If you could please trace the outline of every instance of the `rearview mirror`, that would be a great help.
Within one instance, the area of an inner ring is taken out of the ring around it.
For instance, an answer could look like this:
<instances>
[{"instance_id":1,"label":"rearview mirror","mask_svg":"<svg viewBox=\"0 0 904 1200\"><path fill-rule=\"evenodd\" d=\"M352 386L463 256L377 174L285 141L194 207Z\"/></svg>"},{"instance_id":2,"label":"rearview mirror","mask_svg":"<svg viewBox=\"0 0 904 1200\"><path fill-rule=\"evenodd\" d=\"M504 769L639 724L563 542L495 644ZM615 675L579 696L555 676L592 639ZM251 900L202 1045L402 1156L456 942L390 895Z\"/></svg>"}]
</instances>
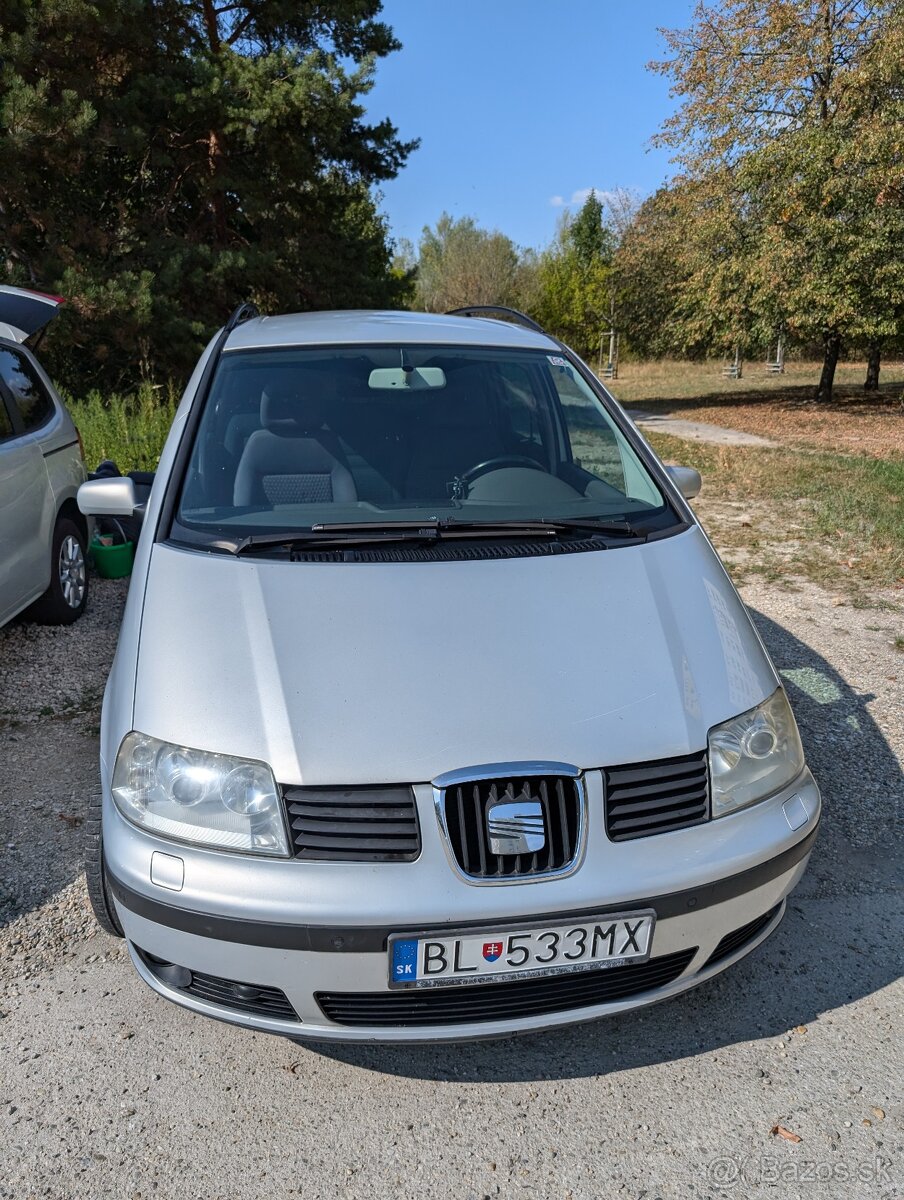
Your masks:
<instances>
[{"instance_id":1,"label":"rearview mirror","mask_svg":"<svg viewBox=\"0 0 904 1200\"><path fill-rule=\"evenodd\" d=\"M371 371L369 378L369 388L374 389L423 390L446 387L446 379L444 371L437 367L428 367L410 368L396 367L394 368L378 368Z\"/></svg>"},{"instance_id":2,"label":"rearview mirror","mask_svg":"<svg viewBox=\"0 0 904 1200\"><path fill-rule=\"evenodd\" d=\"M135 488L132 478L115 476L86 481L80 485L77 494L77 503L80 511L85 515L104 517L133 517L137 504Z\"/></svg>"},{"instance_id":3,"label":"rearview mirror","mask_svg":"<svg viewBox=\"0 0 904 1200\"><path fill-rule=\"evenodd\" d=\"M669 465L666 469L672 481L685 499L693 499L700 493L702 486L702 478L699 472L693 468L681 466Z\"/></svg>"}]
</instances>

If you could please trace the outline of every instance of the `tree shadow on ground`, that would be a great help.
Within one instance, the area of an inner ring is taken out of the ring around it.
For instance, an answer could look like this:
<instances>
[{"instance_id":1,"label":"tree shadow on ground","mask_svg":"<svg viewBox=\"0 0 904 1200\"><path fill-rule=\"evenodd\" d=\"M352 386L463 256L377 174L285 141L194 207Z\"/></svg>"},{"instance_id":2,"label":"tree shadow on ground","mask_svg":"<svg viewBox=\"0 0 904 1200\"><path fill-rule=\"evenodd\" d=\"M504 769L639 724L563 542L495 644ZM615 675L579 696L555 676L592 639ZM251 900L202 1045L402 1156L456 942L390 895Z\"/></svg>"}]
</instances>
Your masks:
<instances>
[{"instance_id":1,"label":"tree shadow on ground","mask_svg":"<svg viewBox=\"0 0 904 1200\"><path fill-rule=\"evenodd\" d=\"M815 377L813 382L802 385L791 385L766 389L760 388L754 389L726 380L721 388L714 383L711 391L701 395L683 396L666 395L621 401L627 409L647 412L679 414L683 411L732 406L756 406L764 408L779 408L817 405L814 399L816 382ZM818 407L819 411L832 413L843 412L846 417L868 419L875 416L876 412L888 409L901 410L902 382L881 384L878 391L866 393L861 385L836 384L833 390L833 399L830 403L821 402Z\"/></svg>"},{"instance_id":2,"label":"tree shadow on ground","mask_svg":"<svg viewBox=\"0 0 904 1200\"><path fill-rule=\"evenodd\" d=\"M904 923L901 901L902 854L900 832L904 794L901 765L866 708L873 696L857 694L822 655L771 619L753 611L752 616L784 681L799 721L809 763L820 784L824 803L822 825L807 873L790 898L785 919L772 938L742 962L697 989L655 1006L543 1034L451 1045L313 1046L318 1053L362 1068L407 1077L454 1081L505 1082L592 1076L687 1057L748 1040L777 1036L893 983L901 971L900 947Z\"/></svg>"}]
</instances>

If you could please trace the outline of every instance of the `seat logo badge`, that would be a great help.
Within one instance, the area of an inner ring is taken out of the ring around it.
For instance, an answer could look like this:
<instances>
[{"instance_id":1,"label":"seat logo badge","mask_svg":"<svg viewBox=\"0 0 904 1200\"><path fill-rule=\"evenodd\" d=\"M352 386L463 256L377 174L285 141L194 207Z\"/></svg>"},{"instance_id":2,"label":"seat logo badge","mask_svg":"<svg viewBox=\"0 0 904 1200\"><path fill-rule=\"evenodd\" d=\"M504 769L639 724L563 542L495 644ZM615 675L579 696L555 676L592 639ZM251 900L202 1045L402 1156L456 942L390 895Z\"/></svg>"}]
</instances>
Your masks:
<instances>
[{"instance_id":1,"label":"seat logo badge","mask_svg":"<svg viewBox=\"0 0 904 1200\"><path fill-rule=\"evenodd\" d=\"M490 852L496 855L508 855L531 854L544 848L546 840L542 805L538 800L508 800L491 805L487 814L487 824Z\"/></svg>"}]
</instances>

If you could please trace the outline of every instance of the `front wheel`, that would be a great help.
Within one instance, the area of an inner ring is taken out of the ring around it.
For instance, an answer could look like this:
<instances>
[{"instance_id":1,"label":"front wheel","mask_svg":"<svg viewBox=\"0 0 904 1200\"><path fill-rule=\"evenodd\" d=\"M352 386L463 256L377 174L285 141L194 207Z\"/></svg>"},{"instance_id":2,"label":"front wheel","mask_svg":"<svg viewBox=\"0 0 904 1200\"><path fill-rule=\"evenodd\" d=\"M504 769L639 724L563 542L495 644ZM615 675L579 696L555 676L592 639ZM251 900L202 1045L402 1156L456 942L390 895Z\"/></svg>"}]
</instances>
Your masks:
<instances>
[{"instance_id":1,"label":"front wheel","mask_svg":"<svg viewBox=\"0 0 904 1200\"><path fill-rule=\"evenodd\" d=\"M76 523L67 517L59 517L55 526L51 552L51 579L49 588L32 607L28 614L29 618L39 623L64 625L73 623L84 612L88 594L88 579L85 535Z\"/></svg>"},{"instance_id":2,"label":"front wheel","mask_svg":"<svg viewBox=\"0 0 904 1200\"><path fill-rule=\"evenodd\" d=\"M85 867L87 887L90 904L98 923L105 932L119 938L124 936L108 886L108 877L103 854L102 819L102 795L98 793L90 797L85 832Z\"/></svg>"}]
</instances>

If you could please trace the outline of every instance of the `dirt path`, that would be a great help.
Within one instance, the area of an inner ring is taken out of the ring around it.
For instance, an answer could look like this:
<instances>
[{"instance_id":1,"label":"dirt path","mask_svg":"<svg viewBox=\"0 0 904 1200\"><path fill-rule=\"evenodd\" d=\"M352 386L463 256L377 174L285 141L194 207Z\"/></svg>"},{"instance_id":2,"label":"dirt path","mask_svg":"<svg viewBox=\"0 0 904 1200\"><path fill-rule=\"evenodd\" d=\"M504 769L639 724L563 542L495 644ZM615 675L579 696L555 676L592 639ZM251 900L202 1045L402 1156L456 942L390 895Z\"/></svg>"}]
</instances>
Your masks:
<instances>
[{"instance_id":1,"label":"dirt path","mask_svg":"<svg viewBox=\"0 0 904 1200\"><path fill-rule=\"evenodd\" d=\"M229 1197L563 1197L762 1198L783 1195L891 1200L904 1192L904 1069L900 1031L904 1022L902 863L904 656L893 645L900 619L887 611L839 606L812 584L778 588L756 580L743 593L788 688L825 801L824 825L809 868L776 935L752 957L706 986L655 1008L547 1035L455 1047L312 1049L197 1018L158 999L133 974L122 945L94 930L80 874L80 818L96 772L98 693L111 657L122 588L96 588L91 611L69 638L44 637L17 625L0 634L5 720L0 725L0 922L0 1132L4 1146L0 1198ZM67 706L62 680L76 635L88 639L79 703ZM771 1135L777 1124L801 1137L796 1144Z\"/></svg>"},{"instance_id":2,"label":"dirt path","mask_svg":"<svg viewBox=\"0 0 904 1200\"><path fill-rule=\"evenodd\" d=\"M674 416L668 413L650 413L641 409L629 408L625 410L636 425L645 431L665 433L683 439L700 441L722 445L739 446L778 447L779 443L758 435L701 421L693 421Z\"/></svg>"}]
</instances>

